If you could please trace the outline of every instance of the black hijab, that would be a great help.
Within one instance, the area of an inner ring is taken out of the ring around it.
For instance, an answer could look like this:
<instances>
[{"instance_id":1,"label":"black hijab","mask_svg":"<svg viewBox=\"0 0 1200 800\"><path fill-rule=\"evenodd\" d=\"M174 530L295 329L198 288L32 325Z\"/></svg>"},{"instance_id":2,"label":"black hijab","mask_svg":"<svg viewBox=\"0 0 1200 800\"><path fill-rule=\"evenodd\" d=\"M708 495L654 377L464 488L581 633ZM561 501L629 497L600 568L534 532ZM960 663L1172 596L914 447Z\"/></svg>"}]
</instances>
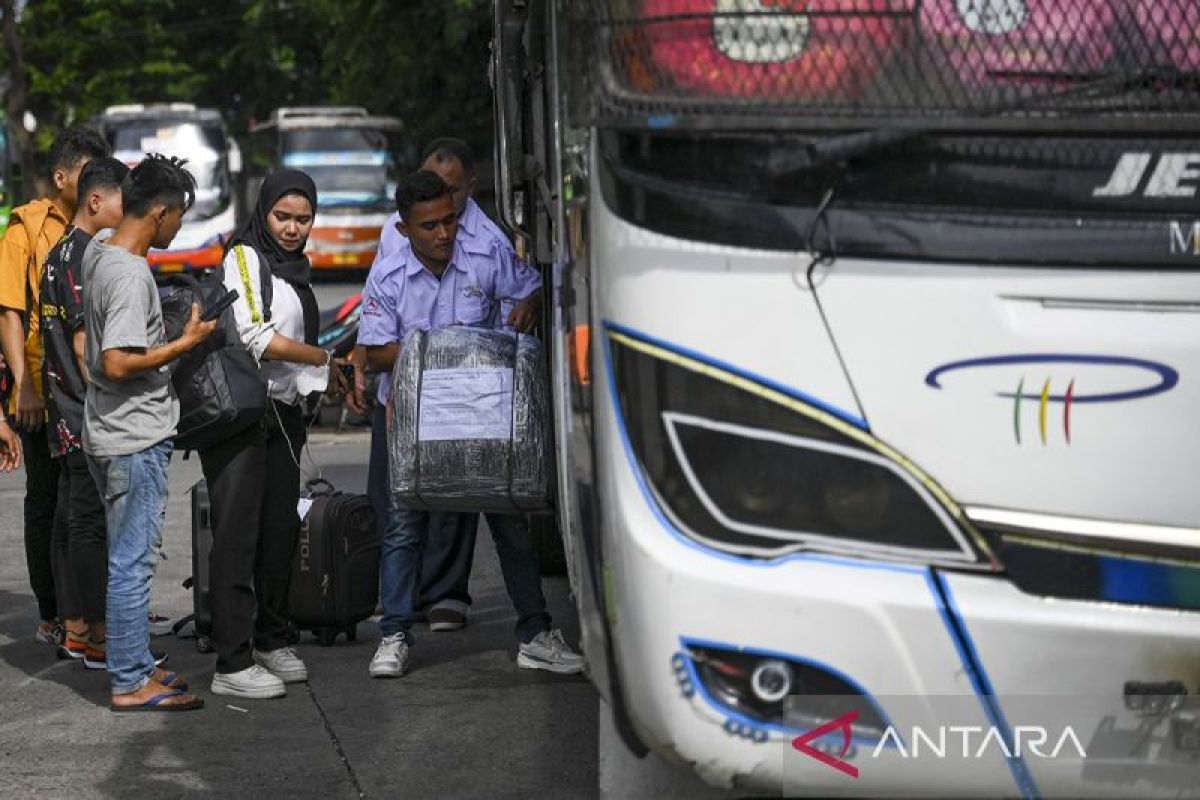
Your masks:
<instances>
[{"instance_id":1,"label":"black hijab","mask_svg":"<svg viewBox=\"0 0 1200 800\"><path fill-rule=\"evenodd\" d=\"M297 251L288 251L281 247L270 233L267 223L267 215L276 203L287 194L298 193L309 199L315 215L317 204L317 192L314 180L304 172L290 169L281 169L269 175L262 184L256 206L248 219L227 244L229 249L240 243L252 247L269 268L271 274L289 283L296 291L303 308L305 343L316 345L319 323L319 310L311 285L311 264L303 252L305 240Z\"/></svg>"}]
</instances>

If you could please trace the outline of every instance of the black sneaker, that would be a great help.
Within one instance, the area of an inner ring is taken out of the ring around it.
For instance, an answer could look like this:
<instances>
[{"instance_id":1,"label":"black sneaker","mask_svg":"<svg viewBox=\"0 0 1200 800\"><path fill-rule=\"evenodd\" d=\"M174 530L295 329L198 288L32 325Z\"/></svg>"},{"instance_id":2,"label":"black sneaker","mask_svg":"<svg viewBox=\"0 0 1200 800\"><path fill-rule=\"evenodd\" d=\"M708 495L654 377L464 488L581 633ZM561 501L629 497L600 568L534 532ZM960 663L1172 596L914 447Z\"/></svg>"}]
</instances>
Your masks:
<instances>
[{"instance_id":1,"label":"black sneaker","mask_svg":"<svg viewBox=\"0 0 1200 800\"><path fill-rule=\"evenodd\" d=\"M446 632L460 630L466 625L467 620L466 615L454 608L440 607L431 608L426 615L432 632Z\"/></svg>"}]
</instances>

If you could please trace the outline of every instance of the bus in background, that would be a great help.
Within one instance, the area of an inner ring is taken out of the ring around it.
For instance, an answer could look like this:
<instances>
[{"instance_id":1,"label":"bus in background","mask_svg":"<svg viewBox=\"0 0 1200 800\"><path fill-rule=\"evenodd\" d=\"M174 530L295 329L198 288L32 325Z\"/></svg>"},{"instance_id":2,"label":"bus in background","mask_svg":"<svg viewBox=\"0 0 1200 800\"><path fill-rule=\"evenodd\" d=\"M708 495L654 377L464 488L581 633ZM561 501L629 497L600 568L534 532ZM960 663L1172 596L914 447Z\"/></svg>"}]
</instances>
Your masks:
<instances>
[{"instance_id":1,"label":"bus in background","mask_svg":"<svg viewBox=\"0 0 1200 800\"><path fill-rule=\"evenodd\" d=\"M221 263L224 242L234 231L239 218L235 188L242 161L239 147L228 133L220 113L212 109L200 109L189 103L111 105L95 122L112 147L115 157L132 166L144 158L148 152L186 159L188 169L196 179L196 199L171 247L165 250L151 250L148 256L152 269L160 273L205 271Z\"/></svg>"},{"instance_id":2,"label":"bus in background","mask_svg":"<svg viewBox=\"0 0 1200 800\"><path fill-rule=\"evenodd\" d=\"M1182 797L1200 787L1200 496L1190 482L1200 469L1200 214L1200 49L1196 0L497 0L493 49L499 210L543 270L551 343L560 519L590 677L601 694L601 796L661 796L650 766L682 765L737 796Z\"/></svg>"},{"instance_id":3,"label":"bus in background","mask_svg":"<svg viewBox=\"0 0 1200 800\"><path fill-rule=\"evenodd\" d=\"M319 193L319 206L306 251L314 268L325 270L367 270L373 262L383 224L394 210L395 150L402 125L398 118L371 115L362 107L294 107L277 109L268 121L251 127L247 199L252 205L266 172L279 167L294 168L312 175Z\"/></svg>"}]
</instances>

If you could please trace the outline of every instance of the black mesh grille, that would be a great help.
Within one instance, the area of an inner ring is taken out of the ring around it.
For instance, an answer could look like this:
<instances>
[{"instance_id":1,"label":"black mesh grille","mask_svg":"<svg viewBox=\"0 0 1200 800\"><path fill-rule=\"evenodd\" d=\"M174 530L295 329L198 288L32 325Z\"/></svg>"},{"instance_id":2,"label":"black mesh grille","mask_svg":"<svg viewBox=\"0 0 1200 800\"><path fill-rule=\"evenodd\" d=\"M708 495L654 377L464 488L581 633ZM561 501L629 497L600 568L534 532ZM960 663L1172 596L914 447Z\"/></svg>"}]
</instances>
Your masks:
<instances>
[{"instance_id":1,"label":"black mesh grille","mask_svg":"<svg viewBox=\"0 0 1200 800\"><path fill-rule=\"evenodd\" d=\"M1200 111L1200 0L574 0L564 4L570 31L576 122L658 127L759 125L842 127L872 120L934 128L1077 126L1195 130Z\"/></svg>"}]
</instances>

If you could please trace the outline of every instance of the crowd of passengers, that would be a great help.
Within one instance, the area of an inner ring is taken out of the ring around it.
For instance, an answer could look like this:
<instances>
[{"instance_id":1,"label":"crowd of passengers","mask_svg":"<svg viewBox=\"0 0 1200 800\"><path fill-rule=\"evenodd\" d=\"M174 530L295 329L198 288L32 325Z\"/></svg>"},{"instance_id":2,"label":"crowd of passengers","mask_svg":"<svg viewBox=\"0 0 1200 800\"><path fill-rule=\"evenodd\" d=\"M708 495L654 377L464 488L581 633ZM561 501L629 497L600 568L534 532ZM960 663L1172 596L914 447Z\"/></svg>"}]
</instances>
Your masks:
<instances>
[{"instance_id":1,"label":"crowd of passengers","mask_svg":"<svg viewBox=\"0 0 1200 800\"><path fill-rule=\"evenodd\" d=\"M197 304L179 337L167 341L158 287L146 257L150 249L170 246L194 200L195 182L184 161L152 153L131 168L115 158L101 134L85 127L70 127L57 136L48 154L50 195L14 209L0 245L0 352L8 369L6 402L0 404L0 472L25 467L24 541L30 579L41 619L34 637L84 668L108 672L113 712L194 710L204 706L185 677L165 667L166 655L151 648L150 587L160 552L179 404L171 382L172 363L213 335L218 321L205 321ZM407 333L463 323L532 332L542 314L539 272L518 258L507 236L475 203L476 166L469 146L447 137L428 144L419 170L401 180L365 287L357 348L348 367L317 344L318 308L305 247L318 207L318 188L302 170L282 169L266 177L249 218L228 241L218 277L239 294L232 311L242 340L266 381L269 408L262 422L198 452L211 499L210 605L216 662L211 693L243 698L284 697L287 684L308 680L308 668L296 651L288 604L292 566L300 530L301 453L306 443L305 396L322 391L372 419L368 488L381 538L379 643L367 669L372 678L396 678L407 670L415 620L422 614L432 631L455 631L465 626L472 599L468 591L479 513L420 512L402 506L388 492L387 408L391 370ZM516 610L517 666L567 674L580 672L585 664L550 621L527 520L521 515L487 514L506 588ZM380 373L377 403L366 399L367 372Z\"/></svg>"}]
</instances>

